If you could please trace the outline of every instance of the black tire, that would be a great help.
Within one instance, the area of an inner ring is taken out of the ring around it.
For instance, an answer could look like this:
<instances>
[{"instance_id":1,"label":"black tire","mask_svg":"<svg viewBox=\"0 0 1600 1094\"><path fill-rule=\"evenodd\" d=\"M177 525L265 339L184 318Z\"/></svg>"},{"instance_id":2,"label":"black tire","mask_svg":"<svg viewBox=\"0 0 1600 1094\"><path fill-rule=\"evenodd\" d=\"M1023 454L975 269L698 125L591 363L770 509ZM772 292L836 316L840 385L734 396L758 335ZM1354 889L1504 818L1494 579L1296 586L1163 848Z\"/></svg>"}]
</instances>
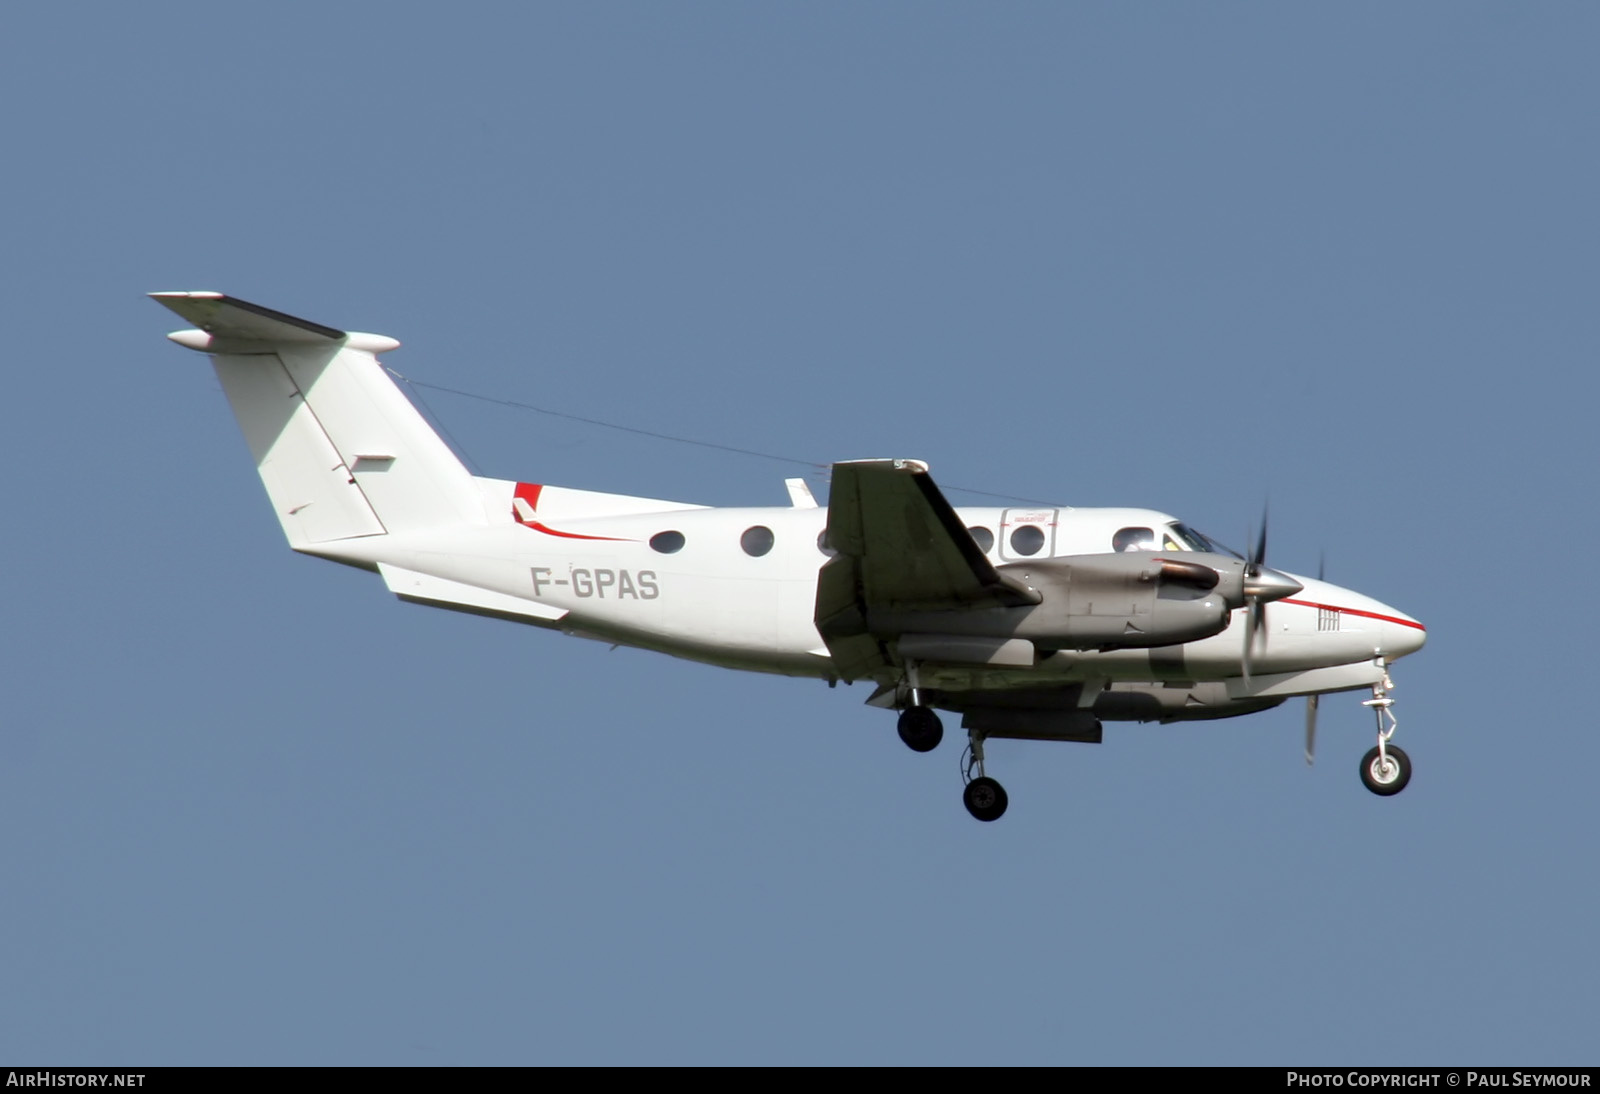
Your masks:
<instances>
[{"instance_id":1,"label":"black tire","mask_svg":"<svg viewBox=\"0 0 1600 1094\"><path fill-rule=\"evenodd\" d=\"M924 706L907 707L899 716L898 727L899 736L908 747L919 753L932 751L941 743L943 735L942 723L938 716L931 708Z\"/></svg>"},{"instance_id":2,"label":"black tire","mask_svg":"<svg viewBox=\"0 0 1600 1094\"><path fill-rule=\"evenodd\" d=\"M986 776L974 779L968 783L963 793L964 804L971 815L981 821L989 822L999 819L1006 811L1008 804L1008 797L1003 787L995 780Z\"/></svg>"},{"instance_id":3,"label":"black tire","mask_svg":"<svg viewBox=\"0 0 1600 1094\"><path fill-rule=\"evenodd\" d=\"M1379 750L1376 745L1366 753L1361 762L1360 773L1363 784L1373 793L1382 796L1396 795L1408 785L1412 772L1412 766L1406 753L1396 746L1386 745L1384 750L1389 758L1391 770L1387 772L1379 770Z\"/></svg>"}]
</instances>

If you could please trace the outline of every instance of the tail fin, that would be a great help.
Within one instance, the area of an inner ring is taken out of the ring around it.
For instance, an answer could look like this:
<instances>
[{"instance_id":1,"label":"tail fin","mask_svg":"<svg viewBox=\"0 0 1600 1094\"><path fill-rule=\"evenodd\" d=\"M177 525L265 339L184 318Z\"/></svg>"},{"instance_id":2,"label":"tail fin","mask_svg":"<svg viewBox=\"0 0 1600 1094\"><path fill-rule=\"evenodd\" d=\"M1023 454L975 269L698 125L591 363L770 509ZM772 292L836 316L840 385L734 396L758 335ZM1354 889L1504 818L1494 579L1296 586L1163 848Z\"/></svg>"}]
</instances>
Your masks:
<instances>
[{"instance_id":1,"label":"tail fin","mask_svg":"<svg viewBox=\"0 0 1600 1094\"><path fill-rule=\"evenodd\" d=\"M209 353L291 547L301 551L336 540L486 522L480 495L470 474L378 364L377 355L400 345L394 338L336 330L214 292L162 292L150 296L199 328L168 335L179 345Z\"/></svg>"}]
</instances>

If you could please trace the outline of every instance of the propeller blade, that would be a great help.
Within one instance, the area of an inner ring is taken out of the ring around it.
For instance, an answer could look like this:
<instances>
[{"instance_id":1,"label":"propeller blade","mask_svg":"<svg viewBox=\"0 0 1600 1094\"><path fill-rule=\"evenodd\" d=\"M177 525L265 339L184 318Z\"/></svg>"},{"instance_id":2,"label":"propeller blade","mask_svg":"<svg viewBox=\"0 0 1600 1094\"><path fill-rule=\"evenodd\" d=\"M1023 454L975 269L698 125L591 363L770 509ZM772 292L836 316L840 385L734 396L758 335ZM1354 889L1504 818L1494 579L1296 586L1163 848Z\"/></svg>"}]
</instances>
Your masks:
<instances>
[{"instance_id":1,"label":"propeller blade","mask_svg":"<svg viewBox=\"0 0 1600 1094\"><path fill-rule=\"evenodd\" d=\"M1251 685L1251 679L1253 636L1248 622L1253 616L1253 608L1247 614L1247 622L1242 659L1242 678L1247 688Z\"/></svg>"},{"instance_id":2,"label":"propeller blade","mask_svg":"<svg viewBox=\"0 0 1600 1094\"><path fill-rule=\"evenodd\" d=\"M1242 662L1243 676L1247 686L1250 682L1253 657L1259 640L1264 638L1265 604L1259 600L1252 598L1248 608L1244 650Z\"/></svg>"},{"instance_id":3,"label":"propeller blade","mask_svg":"<svg viewBox=\"0 0 1600 1094\"><path fill-rule=\"evenodd\" d=\"M1319 553L1319 562L1317 574L1317 578L1319 582L1325 580L1325 568L1326 556L1325 549Z\"/></svg>"},{"instance_id":4,"label":"propeller blade","mask_svg":"<svg viewBox=\"0 0 1600 1094\"><path fill-rule=\"evenodd\" d=\"M1305 754L1307 765L1310 766L1314 764L1316 728L1319 700L1319 695L1314 693L1307 696L1305 739Z\"/></svg>"},{"instance_id":5,"label":"propeller blade","mask_svg":"<svg viewBox=\"0 0 1600 1094\"><path fill-rule=\"evenodd\" d=\"M1301 590L1303 586L1288 575L1266 568L1264 561L1267 546L1268 506L1264 503L1262 521L1259 533L1252 537L1255 541L1251 556L1246 560L1244 591L1248 608L1244 650L1242 660L1243 677L1246 685L1250 685L1252 665L1258 641L1264 646L1267 634L1266 619L1266 604L1271 601L1281 599Z\"/></svg>"}]
</instances>

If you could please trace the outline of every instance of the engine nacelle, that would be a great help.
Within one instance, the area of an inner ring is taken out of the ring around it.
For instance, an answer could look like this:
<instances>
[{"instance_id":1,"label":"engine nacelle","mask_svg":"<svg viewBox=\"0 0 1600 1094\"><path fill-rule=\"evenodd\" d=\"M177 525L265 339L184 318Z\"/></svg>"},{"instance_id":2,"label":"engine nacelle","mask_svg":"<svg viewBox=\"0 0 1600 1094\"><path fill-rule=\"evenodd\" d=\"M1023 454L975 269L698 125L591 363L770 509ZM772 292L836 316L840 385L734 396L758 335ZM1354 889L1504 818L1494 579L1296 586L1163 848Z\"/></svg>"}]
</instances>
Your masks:
<instances>
[{"instance_id":1,"label":"engine nacelle","mask_svg":"<svg viewBox=\"0 0 1600 1094\"><path fill-rule=\"evenodd\" d=\"M1243 596L1232 587L1242 585L1243 565L1238 560L1206 555L1205 561L1139 552L1068 557L1000 567L1001 571L1039 590L1043 600L1031 610L1018 636L1030 638L1039 649L1142 648L1169 645L1206 638L1227 628L1233 607L1243 603Z\"/></svg>"},{"instance_id":2,"label":"engine nacelle","mask_svg":"<svg viewBox=\"0 0 1600 1094\"><path fill-rule=\"evenodd\" d=\"M870 632L884 638L910 634L1026 639L1042 654L1062 649L1150 648L1203 639L1226 629L1233 609L1244 604L1245 563L1232 557L1194 552L1173 553L1129 552L1061 557L997 567L1012 586L1025 586L1038 593L1039 603L1012 607L929 612L872 612L867 621Z\"/></svg>"}]
</instances>

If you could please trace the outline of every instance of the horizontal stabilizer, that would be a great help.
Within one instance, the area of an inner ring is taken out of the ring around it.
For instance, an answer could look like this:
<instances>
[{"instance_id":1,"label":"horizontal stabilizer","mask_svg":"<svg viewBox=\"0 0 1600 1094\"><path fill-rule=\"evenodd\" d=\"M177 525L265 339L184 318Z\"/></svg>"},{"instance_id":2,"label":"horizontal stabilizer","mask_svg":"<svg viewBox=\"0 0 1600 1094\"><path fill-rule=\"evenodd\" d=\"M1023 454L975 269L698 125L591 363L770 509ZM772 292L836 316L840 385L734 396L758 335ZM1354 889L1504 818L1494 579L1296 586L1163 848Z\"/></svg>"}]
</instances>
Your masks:
<instances>
[{"instance_id":1,"label":"horizontal stabilizer","mask_svg":"<svg viewBox=\"0 0 1600 1094\"><path fill-rule=\"evenodd\" d=\"M317 344L341 341L347 336L345 332L215 292L199 291L195 292L158 292L150 294L152 299L173 311L198 328L216 337L274 343L308 343Z\"/></svg>"},{"instance_id":2,"label":"horizontal stabilizer","mask_svg":"<svg viewBox=\"0 0 1600 1094\"><path fill-rule=\"evenodd\" d=\"M403 600L520 622L549 625L565 617L569 612L532 601L379 562L378 568L388 588Z\"/></svg>"}]
</instances>

